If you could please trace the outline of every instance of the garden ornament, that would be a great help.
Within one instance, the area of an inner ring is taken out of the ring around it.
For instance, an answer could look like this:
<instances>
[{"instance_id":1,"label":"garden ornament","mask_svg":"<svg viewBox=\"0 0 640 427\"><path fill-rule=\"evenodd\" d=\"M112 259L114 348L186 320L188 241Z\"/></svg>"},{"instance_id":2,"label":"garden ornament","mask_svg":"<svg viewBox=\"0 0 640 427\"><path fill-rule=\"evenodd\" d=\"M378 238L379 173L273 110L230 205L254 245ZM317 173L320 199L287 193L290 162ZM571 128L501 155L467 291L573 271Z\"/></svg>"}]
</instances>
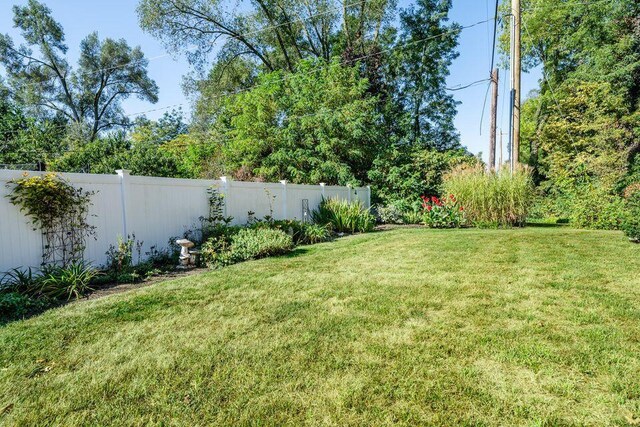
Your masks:
<instances>
[{"instance_id":1,"label":"garden ornament","mask_svg":"<svg viewBox=\"0 0 640 427\"><path fill-rule=\"evenodd\" d=\"M180 262L180 266L186 267L190 264L191 256L189 252L189 248L193 247L194 243L187 239L178 239L175 243L181 246L181 250L179 258Z\"/></svg>"}]
</instances>

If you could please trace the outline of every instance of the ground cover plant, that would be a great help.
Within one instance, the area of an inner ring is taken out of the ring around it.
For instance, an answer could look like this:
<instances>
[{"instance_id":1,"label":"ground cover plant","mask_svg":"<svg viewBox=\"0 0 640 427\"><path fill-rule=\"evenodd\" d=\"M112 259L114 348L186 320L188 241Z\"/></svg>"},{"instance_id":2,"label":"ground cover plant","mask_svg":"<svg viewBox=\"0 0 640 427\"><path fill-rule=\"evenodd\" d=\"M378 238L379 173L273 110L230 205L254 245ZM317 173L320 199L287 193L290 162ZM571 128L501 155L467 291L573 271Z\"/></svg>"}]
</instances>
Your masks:
<instances>
[{"instance_id":1,"label":"ground cover plant","mask_svg":"<svg viewBox=\"0 0 640 427\"><path fill-rule=\"evenodd\" d=\"M7 425L160 425L169 421L175 425L508 425L633 425L640 415L640 356L636 350L640 334L639 278L640 246L629 244L621 232L573 230L554 226L505 230L452 230L404 229L352 236L329 243L299 248L290 256L257 260L100 299L78 302L0 328L0 423Z\"/></svg>"}]
</instances>

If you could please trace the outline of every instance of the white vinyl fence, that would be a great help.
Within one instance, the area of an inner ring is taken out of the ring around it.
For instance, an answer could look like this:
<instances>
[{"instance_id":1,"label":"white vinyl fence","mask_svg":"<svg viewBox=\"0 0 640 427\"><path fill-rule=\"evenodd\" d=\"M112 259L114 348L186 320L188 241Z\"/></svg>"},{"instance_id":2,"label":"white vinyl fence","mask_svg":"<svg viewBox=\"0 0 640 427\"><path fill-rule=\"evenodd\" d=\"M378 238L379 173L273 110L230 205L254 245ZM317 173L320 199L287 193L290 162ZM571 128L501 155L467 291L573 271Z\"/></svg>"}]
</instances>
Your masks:
<instances>
[{"instance_id":1,"label":"white vinyl fence","mask_svg":"<svg viewBox=\"0 0 640 427\"><path fill-rule=\"evenodd\" d=\"M353 201L358 200L366 207L370 207L370 187L355 188L323 185L304 185L290 184L285 181L278 183L239 182L223 177L219 180L183 179L136 176L120 170L114 175L60 173L72 186L95 192L91 199L93 204L89 211L88 223L96 227L95 238L88 238L86 242L85 259L99 266L106 262L106 251L117 242L118 237L135 234L136 240L144 242L142 253L148 251L150 247L167 248L169 237L181 236L188 230L199 229L201 217L206 217L209 212L207 189L214 186L224 195L225 216L232 216L234 224L245 224L250 210L257 219L267 216L272 210L274 219L302 219L303 203L307 203L310 210L316 209L322 198L339 198ZM21 177L24 171L0 170L0 272L17 267L38 267L42 261L42 237L39 231L35 230L19 207L12 205L6 196L12 191L7 182ZM30 176L43 174L41 172L27 172Z\"/></svg>"}]
</instances>

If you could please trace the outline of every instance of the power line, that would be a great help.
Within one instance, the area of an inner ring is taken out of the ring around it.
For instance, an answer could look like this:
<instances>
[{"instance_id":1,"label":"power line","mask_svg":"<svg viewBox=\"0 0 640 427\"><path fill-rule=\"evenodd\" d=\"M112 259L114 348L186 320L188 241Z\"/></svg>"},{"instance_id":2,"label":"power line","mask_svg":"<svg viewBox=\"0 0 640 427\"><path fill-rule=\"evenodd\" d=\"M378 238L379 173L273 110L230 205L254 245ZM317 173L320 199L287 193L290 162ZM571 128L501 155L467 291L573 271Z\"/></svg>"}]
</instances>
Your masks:
<instances>
[{"instance_id":1,"label":"power line","mask_svg":"<svg viewBox=\"0 0 640 427\"><path fill-rule=\"evenodd\" d=\"M476 86L487 81L488 81L492 80L490 79L485 78L485 79L478 80L470 83L463 86L462 84L457 85L450 88L445 88L445 90L450 91L457 91L465 89Z\"/></svg>"}]
</instances>

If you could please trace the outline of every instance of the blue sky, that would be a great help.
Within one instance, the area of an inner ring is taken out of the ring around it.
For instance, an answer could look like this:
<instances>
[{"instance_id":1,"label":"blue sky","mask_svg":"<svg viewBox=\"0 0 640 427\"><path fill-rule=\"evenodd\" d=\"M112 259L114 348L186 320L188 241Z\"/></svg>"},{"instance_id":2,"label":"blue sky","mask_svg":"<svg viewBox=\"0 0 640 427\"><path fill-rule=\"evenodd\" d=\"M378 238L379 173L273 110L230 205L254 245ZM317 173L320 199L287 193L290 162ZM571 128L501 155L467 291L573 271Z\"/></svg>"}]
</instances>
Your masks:
<instances>
[{"instance_id":1,"label":"blue sky","mask_svg":"<svg viewBox=\"0 0 640 427\"><path fill-rule=\"evenodd\" d=\"M46 4L51 8L55 19L63 25L70 50L70 59L75 62L80 41L90 32L98 31L100 37L124 38L132 45L140 45L149 60L149 74L157 83L160 89L159 102L155 105L133 99L127 100L124 104L125 111L129 114L185 103L184 110L188 112L188 104L181 88L182 76L190 71L184 57L169 57L158 41L140 30L135 9L137 0L46 0ZM449 87L464 85L488 76L490 67L492 27L492 22L462 31L458 49L460 55L453 64L448 82ZM455 123L461 135L462 142L472 153L483 152L485 159L488 143L488 104L486 108L480 136L481 114L487 86L480 85L454 92L455 97L460 103ZM454 0L450 19L463 25L468 25L492 17L492 0ZM9 34L15 38L18 34L13 28L11 8L13 4L25 4L26 0L2 0L0 6L0 32ZM499 125L506 133L508 126L507 98L508 94L508 70L501 70L500 96L498 114ZM524 95L538 86L539 72L523 75L522 86ZM158 118L165 110L147 113L148 118ZM402 0L401 5L409 4L409 0ZM503 141L506 147L506 135Z\"/></svg>"}]
</instances>

